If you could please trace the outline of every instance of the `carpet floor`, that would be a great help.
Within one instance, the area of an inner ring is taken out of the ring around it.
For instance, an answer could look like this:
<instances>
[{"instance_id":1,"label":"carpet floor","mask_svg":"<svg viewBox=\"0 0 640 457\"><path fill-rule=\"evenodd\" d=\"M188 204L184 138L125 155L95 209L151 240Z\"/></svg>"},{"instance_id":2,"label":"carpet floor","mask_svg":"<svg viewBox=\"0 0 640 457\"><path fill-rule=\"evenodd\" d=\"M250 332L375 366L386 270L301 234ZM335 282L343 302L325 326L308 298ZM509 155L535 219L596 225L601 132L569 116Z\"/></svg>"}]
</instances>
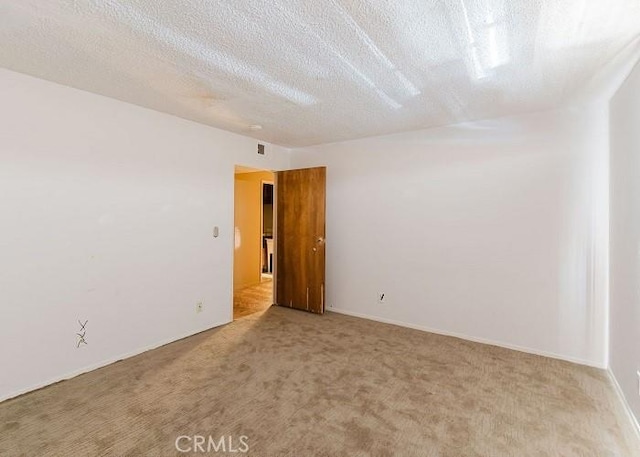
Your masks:
<instances>
[{"instance_id":1,"label":"carpet floor","mask_svg":"<svg viewBox=\"0 0 640 457\"><path fill-rule=\"evenodd\" d=\"M557 457L640 457L637 440L605 372L565 362L332 313L319 316L283 308L274 307L222 326L0 404L0 456L164 456L191 455L176 450L176 439L182 450L198 451L192 455L310 456ZM199 436L204 437L203 452L198 448ZM208 448L210 436L219 449ZM229 443L234 450L249 450L245 453L229 452ZM227 447L221 451L221 437Z\"/></svg>"}]
</instances>

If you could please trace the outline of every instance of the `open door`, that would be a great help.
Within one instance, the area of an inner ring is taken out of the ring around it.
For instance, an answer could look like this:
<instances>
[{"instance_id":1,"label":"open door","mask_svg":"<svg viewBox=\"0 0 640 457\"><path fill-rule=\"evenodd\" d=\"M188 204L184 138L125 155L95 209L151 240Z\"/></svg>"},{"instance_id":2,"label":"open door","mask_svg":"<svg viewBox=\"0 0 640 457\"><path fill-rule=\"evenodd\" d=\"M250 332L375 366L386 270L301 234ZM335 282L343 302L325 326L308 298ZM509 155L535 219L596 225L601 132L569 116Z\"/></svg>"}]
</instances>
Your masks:
<instances>
[{"instance_id":1,"label":"open door","mask_svg":"<svg viewBox=\"0 0 640 457\"><path fill-rule=\"evenodd\" d=\"M326 167L276 172L276 271L275 303L280 306L284 306L320 314L324 313L325 279L325 205Z\"/></svg>"}]
</instances>

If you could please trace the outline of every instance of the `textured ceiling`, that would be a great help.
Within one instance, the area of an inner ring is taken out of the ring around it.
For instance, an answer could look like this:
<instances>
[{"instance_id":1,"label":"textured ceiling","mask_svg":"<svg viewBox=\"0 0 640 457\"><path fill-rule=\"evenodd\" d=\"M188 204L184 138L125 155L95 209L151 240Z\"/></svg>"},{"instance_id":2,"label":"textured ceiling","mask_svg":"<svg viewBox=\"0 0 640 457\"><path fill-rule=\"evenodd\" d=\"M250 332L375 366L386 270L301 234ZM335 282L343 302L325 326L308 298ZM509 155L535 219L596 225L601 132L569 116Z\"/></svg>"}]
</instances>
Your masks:
<instances>
[{"instance_id":1,"label":"textured ceiling","mask_svg":"<svg viewBox=\"0 0 640 457\"><path fill-rule=\"evenodd\" d=\"M0 0L0 66L282 145L301 146L423 128L553 108L590 89L589 81L640 33L640 0L116 0Z\"/></svg>"}]
</instances>

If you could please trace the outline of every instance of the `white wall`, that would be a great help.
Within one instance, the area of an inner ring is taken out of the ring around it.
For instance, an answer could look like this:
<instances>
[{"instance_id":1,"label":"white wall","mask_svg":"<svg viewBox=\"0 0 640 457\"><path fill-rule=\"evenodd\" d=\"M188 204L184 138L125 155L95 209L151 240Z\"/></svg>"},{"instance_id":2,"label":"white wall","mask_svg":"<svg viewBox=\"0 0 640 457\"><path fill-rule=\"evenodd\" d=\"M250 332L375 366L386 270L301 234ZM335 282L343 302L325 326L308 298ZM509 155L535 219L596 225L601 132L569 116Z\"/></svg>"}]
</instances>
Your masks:
<instances>
[{"instance_id":1,"label":"white wall","mask_svg":"<svg viewBox=\"0 0 640 457\"><path fill-rule=\"evenodd\" d=\"M624 394L627 401L636 418L640 418L640 397L638 393L638 377L635 372L640 369L640 65L638 65L611 101L610 109L611 123L611 275L610 291L611 322L610 357L611 369Z\"/></svg>"},{"instance_id":2,"label":"white wall","mask_svg":"<svg viewBox=\"0 0 640 457\"><path fill-rule=\"evenodd\" d=\"M327 165L327 303L333 310L506 346L603 367L607 365L608 153L608 115L606 107L557 111L293 150L292 167ZM377 292L385 292L388 304L377 304Z\"/></svg>"},{"instance_id":3,"label":"white wall","mask_svg":"<svg viewBox=\"0 0 640 457\"><path fill-rule=\"evenodd\" d=\"M289 151L273 146L267 148L267 157L257 156L255 140L5 70L0 70L0 400L155 346L230 321L232 308L233 206L234 164L273 169L288 167ZM87 320L87 347L75 349L78 320ZM204 312L195 314L196 301L204 301ZM220 238L212 238L212 227L220 226Z\"/></svg>"},{"instance_id":4,"label":"white wall","mask_svg":"<svg viewBox=\"0 0 640 457\"><path fill-rule=\"evenodd\" d=\"M0 69L0 210L0 400L231 320L234 164L270 169L288 168L289 152L271 145L265 158L255 153L255 140ZM586 110L565 110L295 150L291 159L293 167L328 165L327 222L327 303L336 310L602 366L607 364L608 111L602 107ZM88 320L87 347L75 349L77 320ZM385 292L388 304L376 304L376 292ZM219 239L210 236L214 224L221 227ZM203 300L204 312L195 314L195 302Z\"/></svg>"}]
</instances>

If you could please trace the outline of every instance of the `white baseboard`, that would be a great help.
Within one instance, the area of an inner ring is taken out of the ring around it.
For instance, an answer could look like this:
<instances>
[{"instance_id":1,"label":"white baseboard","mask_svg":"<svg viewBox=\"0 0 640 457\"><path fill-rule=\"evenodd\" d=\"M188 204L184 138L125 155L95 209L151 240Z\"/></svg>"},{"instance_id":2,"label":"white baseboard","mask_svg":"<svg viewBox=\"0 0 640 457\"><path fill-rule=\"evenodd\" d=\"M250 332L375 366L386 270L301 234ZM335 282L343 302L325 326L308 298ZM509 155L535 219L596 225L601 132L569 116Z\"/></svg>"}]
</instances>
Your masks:
<instances>
[{"instance_id":1,"label":"white baseboard","mask_svg":"<svg viewBox=\"0 0 640 457\"><path fill-rule=\"evenodd\" d=\"M474 342L495 346L526 353L552 358L601 369L608 368L605 364L583 359L525 347L499 341L480 338L462 334L399 321L379 317L345 310L333 307L328 307L325 311L332 312L394 325L446 336L454 337Z\"/></svg>"},{"instance_id":2,"label":"white baseboard","mask_svg":"<svg viewBox=\"0 0 640 457\"><path fill-rule=\"evenodd\" d=\"M633 412L630 406L625 397L624 393L610 367L607 370L609 377L622 404L633 427L637 437L640 441L640 425L637 418Z\"/></svg>"},{"instance_id":3,"label":"white baseboard","mask_svg":"<svg viewBox=\"0 0 640 457\"><path fill-rule=\"evenodd\" d=\"M202 329L186 333L179 336L168 338L147 346L122 354L118 355L97 363L86 366L63 375L61 375L23 389L18 390L5 395L0 396L0 403L10 399L48 386L52 384L70 379L80 375L106 366L119 361L126 359L157 348L217 327L227 324L232 321L224 321Z\"/></svg>"}]
</instances>

